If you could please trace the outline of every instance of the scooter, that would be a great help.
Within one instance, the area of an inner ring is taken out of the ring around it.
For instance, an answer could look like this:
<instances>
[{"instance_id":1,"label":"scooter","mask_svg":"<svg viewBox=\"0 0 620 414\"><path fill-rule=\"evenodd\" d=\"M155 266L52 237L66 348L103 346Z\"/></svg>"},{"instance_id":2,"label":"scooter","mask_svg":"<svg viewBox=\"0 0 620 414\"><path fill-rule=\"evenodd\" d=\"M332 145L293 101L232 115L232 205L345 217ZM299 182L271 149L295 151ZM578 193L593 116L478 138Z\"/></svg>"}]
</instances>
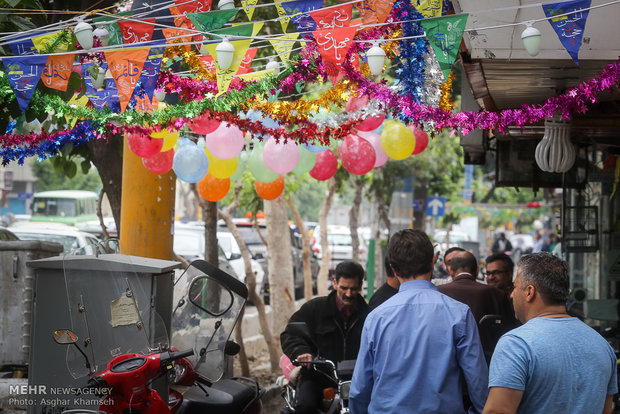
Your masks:
<instances>
[{"instance_id":1,"label":"scooter","mask_svg":"<svg viewBox=\"0 0 620 414\"><path fill-rule=\"evenodd\" d=\"M106 287L91 293L86 286L80 285L73 269L65 269L65 277L74 329L81 331L84 336L82 342L73 330L59 329L54 332L54 340L61 344L71 344L77 352L68 353L68 367L75 378L88 377L84 392L101 397L99 411L115 414L129 413L154 414L206 412L210 413L253 414L262 412L262 389L254 380L238 377L222 379L225 355L234 355L240 348L228 339L247 297L247 288L241 282L205 261L196 261L191 263L179 280L185 280L180 285L182 292L177 291L178 301L173 313L173 346L169 347L161 331L163 325L157 316L148 316L141 304L150 304L140 286L137 275L127 272L123 274L108 273ZM108 312L109 324L101 326L87 322L95 315ZM94 338L101 338L107 344L100 346ZM78 358L82 360L81 368L77 362ZM114 357L109 358L111 349ZM83 409L79 412L93 412Z\"/></svg>"}]
</instances>

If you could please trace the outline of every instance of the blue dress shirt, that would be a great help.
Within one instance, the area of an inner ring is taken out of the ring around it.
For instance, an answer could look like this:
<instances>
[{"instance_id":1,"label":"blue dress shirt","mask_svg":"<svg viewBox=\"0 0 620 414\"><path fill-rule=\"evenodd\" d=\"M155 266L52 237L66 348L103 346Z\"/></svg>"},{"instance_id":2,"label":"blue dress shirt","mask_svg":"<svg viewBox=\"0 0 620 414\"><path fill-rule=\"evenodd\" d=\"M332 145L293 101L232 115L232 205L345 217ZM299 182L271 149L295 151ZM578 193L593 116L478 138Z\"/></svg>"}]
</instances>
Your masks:
<instances>
[{"instance_id":1,"label":"blue dress shirt","mask_svg":"<svg viewBox=\"0 0 620 414\"><path fill-rule=\"evenodd\" d=\"M462 377L466 381L468 392L473 405L469 412L482 412L488 393L488 370L481 345L476 322L468 306L440 293L429 280L413 280L401 284L399 292L370 313L365 322L362 333L361 344L352 380L349 404L352 414L374 413L465 413L462 398Z\"/></svg>"}]
</instances>

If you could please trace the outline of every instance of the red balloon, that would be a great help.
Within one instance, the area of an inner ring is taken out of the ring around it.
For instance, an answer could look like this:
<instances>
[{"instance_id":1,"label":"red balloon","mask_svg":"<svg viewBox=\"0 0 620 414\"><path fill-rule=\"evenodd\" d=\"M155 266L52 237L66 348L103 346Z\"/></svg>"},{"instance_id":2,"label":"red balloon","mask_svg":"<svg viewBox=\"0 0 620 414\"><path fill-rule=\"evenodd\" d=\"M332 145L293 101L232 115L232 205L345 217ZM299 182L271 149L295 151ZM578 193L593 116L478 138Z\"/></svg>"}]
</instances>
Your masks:
<instances>
[{"instance_id":1,"label":"red balloon","mask_svg":"<svg viewBox=\"0 0 620 414\"><path fill-rule=\"evenodd\" d=\"M197 188L200 194L204 199L208 201L215 202L220 200L225 197L228 192L230 188L230 178L221 179L215 178L211 174L207 173L204 178L200 180L197 184Z\"/></svg>"},{"instance_id":2,"label":"red balloon","mask_svg":"<svg viewBox=\"0 0 620 414\"><path fill-rule=\"evenodd\" d=\"M315 164L313 168L309 172L310 176L311 176L317 180L322 181L326 180L334 176L338 168L338 161L336 156L333 151L330 149L317 154L317 159Z\"/></svg>"},{"instance_id":3,"label":"red balloon","mask_svg":"<svg viewBox=\"0 0 620 414\"><path fill-rule=\"evenodd\" d=\"M345 108L346 112L354 112L362 108L363 108L369 104L369 96L367 95L360 95L362 96L355 97L351 97L347 102Z\"/></svg>"},{"instance_id":4,"label":"red balloon","mask_svg":"<svg viewBox=\"0 0 620 414\"><path fill-rule=\"evenodd\" d=\"M126 135L128 147L137 155L144 158L149 158L155 155L160 152L163 146L163 139L154 139L147 135L138 132L134 133L130 133Z\"/></svg>"},{"instance_id":5,"label":"red balloon","mask_svg":"<svg viewBox=\"0 0 620 414\"><path fill-rule=\"evenodd\" d=\"M167 172L172 168L173 164L174 153L174 149L168 150L170 151L160 152L149 158L143 158L142 161L146 169L155 174L163 174Z\"/></svg>"},{"instance_id":6,"label":"red balloon","mask_svg":"<svg viewBox=\"0 0 620 414\"><path fill-rule=\"evenodd\" d=\"M422 152L427 148L429 140L428 135L425 131L419 128L412 124L408 125L408 127L414 134L415 140L415 146L412 155L418 154Z\"/></svg>"},{"instance_id":7,"label":"red balloon","mask_svg":"<svg viewBox=\"0 0 620 414\"><path fill-rule=\"evenodd\" d=\"M216 120L212 119L209 114L203 114L191 120L187 125L191 130L199 134L205 135L215 131L219 126L221 122Z\"/></svg>"},{"instance_id":8,"label":"red balloon","mask_svg":"<svg viewBox=\"0 0 620 414\"><path fill-rule=\"evenodd\" d=\"M268 183L261 182L257 180L255 182L255 189L258 196L265 200L274 200L279 197L282 193L285 185L283 177L279 176L277 179L272 182Z\"/></svg>"},{"instance_id":9,"label":"red balloon","mask_svg":"<svg viewBox=\"0 0 620 414\"><path fill-rule=\"evenodd\" d=\"M338 150L338 154L343 165L346 170L355 175L363 175L371 171L374 166L376 159L376 153L371 143L357 135L353 134L349 134L344 139L342 144Z\"/></svg>"},{"instance_id":10,"label":"red balloon","mask_svg":"<svg viewBox=\"0 0 620 414\"><path fill-rule=\"evenodd\" d=\"M355 126L358 130L363 131L371 131L377 128L381 125L385 118L382 114L377 116L368 116L360 122ZM353 97L346 103L345 110L348 112L354 112L365 107L369 104L369 99L368 95L364 95L357 97Z\"/></svg>"}]
</instances>

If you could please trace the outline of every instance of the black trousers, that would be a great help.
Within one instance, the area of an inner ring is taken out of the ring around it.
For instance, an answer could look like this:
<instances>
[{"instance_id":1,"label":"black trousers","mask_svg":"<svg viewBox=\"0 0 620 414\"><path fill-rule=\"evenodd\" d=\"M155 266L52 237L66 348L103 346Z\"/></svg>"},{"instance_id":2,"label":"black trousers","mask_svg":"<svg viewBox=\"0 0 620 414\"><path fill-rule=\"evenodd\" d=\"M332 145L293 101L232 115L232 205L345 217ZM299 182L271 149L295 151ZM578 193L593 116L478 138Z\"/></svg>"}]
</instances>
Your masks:
<instances>
[{"instance_id":1,"label":"black trousers","mask_svg":"<svg viewBox=\"0 0 620 414\"><path fill-rule=\"evenodd\" d=\"M334 385L332 381L323 373L310 369L302 368L300 378L296 390L296 407L295 405L296 414L316 414L321 407L320 405L323 398L323 389Z\"/></svg>"}]
</instances>

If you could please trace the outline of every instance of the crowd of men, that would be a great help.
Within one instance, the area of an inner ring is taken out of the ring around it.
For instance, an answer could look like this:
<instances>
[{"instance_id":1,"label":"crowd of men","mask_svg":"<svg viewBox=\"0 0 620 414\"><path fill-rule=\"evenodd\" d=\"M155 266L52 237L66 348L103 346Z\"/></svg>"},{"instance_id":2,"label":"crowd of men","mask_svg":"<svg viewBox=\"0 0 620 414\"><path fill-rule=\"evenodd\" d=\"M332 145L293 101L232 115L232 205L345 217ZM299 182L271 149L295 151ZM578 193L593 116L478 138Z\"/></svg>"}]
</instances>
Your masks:
<instances>
[{"instance_id":1,"label":"crowd of men","mask_svg":"<svg viewBox=\"0 0 620 414\"><path fill-rule=\"evenodd\" d=\"M612 396L617 393L616 357L612 348L596 331L565 311L569 292L569 277L566 262L546 251L522 256L513 283L514 263L504 252L494 253L485 260L486 284L477 281L478 263L473 254L460 248L451 248L444 253L444 266L453 281L437 286L431 282L434 265L439 257L425 232L408 229L397 232L389 240L385 262L387 283L379 288L368 304L360 294L365 270L358 264L348 261L339 264L335 270L333 290L328 296L316 298L304 304L291 318L290 322L305 322L309 327L316 349L287 329L281 335L282 350L289 358L304 362L320 357L336 362L356 358L349 398L351 414L378 413L612 413ZM297 388L296 413L316 413L322 398L322 380L311 365L302 368Z\"/></svg>"}]
</instances>

